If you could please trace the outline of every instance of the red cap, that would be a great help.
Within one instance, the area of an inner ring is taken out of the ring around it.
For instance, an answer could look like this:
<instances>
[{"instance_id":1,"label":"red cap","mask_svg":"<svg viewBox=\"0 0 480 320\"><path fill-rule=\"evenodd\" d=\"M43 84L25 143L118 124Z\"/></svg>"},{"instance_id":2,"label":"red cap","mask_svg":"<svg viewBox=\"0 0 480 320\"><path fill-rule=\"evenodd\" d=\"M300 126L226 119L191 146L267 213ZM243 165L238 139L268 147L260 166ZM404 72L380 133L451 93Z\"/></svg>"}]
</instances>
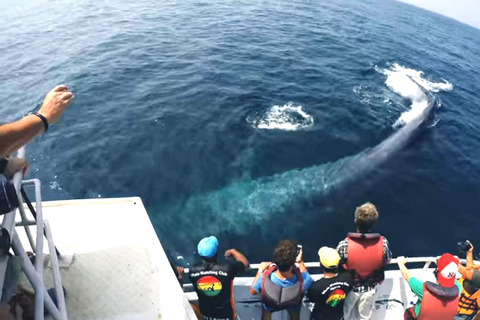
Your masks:
<instances>
[{"instance_id":1,"label":"red cap","mask_svg":"<svg viewBox=\"0 0 480 320\"><path fill-rule=\"evenodd\" d=\"M448 253L445 253L438 259L437 264L437 280L440 286L445 287L453 287L455 284L456 276L458 269L458 259Z\"/></svg>"}]
</instances>

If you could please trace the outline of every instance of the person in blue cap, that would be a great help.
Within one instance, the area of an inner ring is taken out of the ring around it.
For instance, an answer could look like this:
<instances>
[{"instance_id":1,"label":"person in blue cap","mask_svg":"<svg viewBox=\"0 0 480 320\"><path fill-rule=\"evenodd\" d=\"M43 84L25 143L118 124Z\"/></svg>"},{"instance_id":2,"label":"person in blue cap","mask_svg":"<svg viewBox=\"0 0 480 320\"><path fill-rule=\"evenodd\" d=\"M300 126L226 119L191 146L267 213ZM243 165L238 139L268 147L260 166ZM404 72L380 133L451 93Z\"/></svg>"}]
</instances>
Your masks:
<instances>
[{"instance_id":1,"label":"person in blue cap","mask_svg":"<svg viewBox=\"0 0 480 320\"><path fill-rule=\"evenodd\" d=\"M233 293L233 280L235 276L249 267L249 263L243 254L234 249L227 250L224 255L227 258L234 260L223 263L219 263L217 258L218 240L215 236L210 236L202 239L198 244L197 249L198 254L202 259L202 263L190 268L189 276L192 283L198 296L199 308L204 320L233 320L237 319L235 312Z\"/></svg>"}]
</instances>

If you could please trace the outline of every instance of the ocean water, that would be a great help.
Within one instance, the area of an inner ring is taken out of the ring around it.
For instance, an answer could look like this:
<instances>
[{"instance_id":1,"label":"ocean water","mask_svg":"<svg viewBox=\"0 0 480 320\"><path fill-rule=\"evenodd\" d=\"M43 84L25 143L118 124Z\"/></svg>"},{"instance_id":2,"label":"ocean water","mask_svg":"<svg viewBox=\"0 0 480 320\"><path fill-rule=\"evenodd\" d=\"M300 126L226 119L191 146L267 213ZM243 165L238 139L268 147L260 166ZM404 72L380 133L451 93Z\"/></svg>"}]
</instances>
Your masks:
<instances>
[{"instance_id":1,"label":"ocean water","mask_svg":"<svg viewBox=\"0 0 480 320\"><path fill-rule=\"evenodd\" d=\"M30 0L21 5L14 2L2 3L0 14L0 116L4 122L14 120L35 109L49 89L62 82L69 85L77 97L58 124L28 146L27 155L31 164L29 176L42 179L45 200L57 199L141 196L162 242L170 253L192 257L198 239L213 233L219 237L222 249L235 246L254 262L268 259L276 240L289 237L302 242L307 260L316 260L316 251L323 245L335 246L353 227L353 211L366 200L376 204L381 215L376 229L389 239L395 256L436 255L448 251L456 254L456 242L467 238L478 244L480 196L480 54L480 30L439 15L395 1L376 0L288 1L112 1ZM388 149L383 142L418 120L431 98L436 100L434 110L405 144ZM372 162L370 155L386 150Z\"/></svg>"}]
</instances>

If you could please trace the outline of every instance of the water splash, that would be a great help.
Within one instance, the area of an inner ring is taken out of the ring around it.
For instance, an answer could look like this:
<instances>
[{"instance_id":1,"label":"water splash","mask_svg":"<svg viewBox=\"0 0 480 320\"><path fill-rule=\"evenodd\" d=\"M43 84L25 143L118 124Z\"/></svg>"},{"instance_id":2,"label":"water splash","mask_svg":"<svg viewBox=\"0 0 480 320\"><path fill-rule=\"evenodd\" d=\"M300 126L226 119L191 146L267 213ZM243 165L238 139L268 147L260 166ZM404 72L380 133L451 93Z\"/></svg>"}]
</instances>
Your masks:
<instances>
[{"instance_id":1,"label":"water splash","mask_svg":"<svg viewBox=\"0 0 480 320\"><path fill-rule=\"evenodd\" d=\"M440 83L430 81L424 78L424 72L404 67L394 62L388 69L382 69L376 68L377 71L387 76L385 83L392 91L411 101L410 110L403 113L393 126L398 127L407 124L420 115L428 106L428 98L419 86L428 91L434 93L441 91L451 91L454 86L444 79Z\"/></svg>"},{"instance_id":2,"label":"water splash","mask_svg":"<svg viewBox=\"0 0 480 320\"><path fill-rule=\"evenodd\" d=\"M276 105L271 107L262 114L256 114L247 118L247 122L253 127L259 129L293 131L310 129L314 125L314 121L313 117L303 110L302 105L294 105L291 101L288 104L281 106Z\"/></svg>"}]
</instances>

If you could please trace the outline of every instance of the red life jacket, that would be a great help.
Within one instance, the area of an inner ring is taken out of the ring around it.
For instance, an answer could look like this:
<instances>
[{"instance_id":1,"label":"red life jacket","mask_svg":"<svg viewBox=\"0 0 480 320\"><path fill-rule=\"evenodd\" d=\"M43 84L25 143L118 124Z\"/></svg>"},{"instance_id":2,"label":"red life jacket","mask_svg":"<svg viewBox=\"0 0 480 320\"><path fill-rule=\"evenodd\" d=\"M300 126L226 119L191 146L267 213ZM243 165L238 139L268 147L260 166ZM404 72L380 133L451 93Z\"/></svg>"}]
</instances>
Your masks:
<instances>
[{"instance_id":1,"label":"red life jacket","mask_svg":"<svg viewBox=\"0 0 480 320\"><path fill-rule=\"evenodd\" d=\"M459 291L457 286L446 288L434 283L426 281L423 286L423 294L419 314L417 320L449 320L453 319L456 313L459 299Z\"/></svg>"},{"instance_id":2,"label":"red life jacket","mask_svg":"<svg viewBox=\"0 0 480 320\"><path fill-rule=\"evenodd\" d=\"M384 253L383 238L381 235L374 233L369 234L353 233L349 233L347 236L347 269L352 271L354 284L354 287L366 285L369 286L374 286L380 283L384 280L384 266L383 257Z\"/></svg>"},{"instance_id":3,"label":"red life jacket","mask_svg":"<svg viewBox=\"0 0 480 320\"><path fill-rule=\"evenodd\" d=\"M261 294L264 305L277 310L287 309L286 308L300 305L302 300L304 290L303 285L303 278L298 268L294 267L294 271L296 275L297 281L294 285L283 288L272 282L271 277L272 273L276 271L277 267L273 265L263 273L261 284Z\"/></svg>"}]
</instances>

